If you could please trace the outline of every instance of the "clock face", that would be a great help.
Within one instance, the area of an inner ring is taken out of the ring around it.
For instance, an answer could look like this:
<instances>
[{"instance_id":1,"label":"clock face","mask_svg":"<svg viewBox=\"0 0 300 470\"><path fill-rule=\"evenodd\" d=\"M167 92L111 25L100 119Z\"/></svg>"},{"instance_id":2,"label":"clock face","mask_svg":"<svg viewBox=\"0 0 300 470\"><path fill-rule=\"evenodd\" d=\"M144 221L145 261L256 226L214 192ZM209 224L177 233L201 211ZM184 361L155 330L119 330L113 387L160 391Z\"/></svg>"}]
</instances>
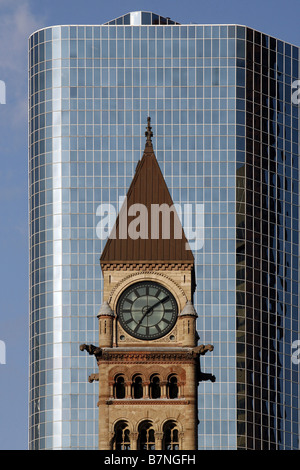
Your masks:
<instances>
[{"instance_id":1,"label":"clock face","mask_svg":"<svg viewBox=\"0 0 300 470\"><path fill-rule=\"evenodd\" d=\"M138 339L145 339L149 340L159 338L165 335L172 329L176 322L177 318L177 304L173 295L164 287L156 282L149 281L145 281L134 284L128 288L122 293L118 302L117 310L120 323L126 332Z\"/></svg>"}]
</instances>

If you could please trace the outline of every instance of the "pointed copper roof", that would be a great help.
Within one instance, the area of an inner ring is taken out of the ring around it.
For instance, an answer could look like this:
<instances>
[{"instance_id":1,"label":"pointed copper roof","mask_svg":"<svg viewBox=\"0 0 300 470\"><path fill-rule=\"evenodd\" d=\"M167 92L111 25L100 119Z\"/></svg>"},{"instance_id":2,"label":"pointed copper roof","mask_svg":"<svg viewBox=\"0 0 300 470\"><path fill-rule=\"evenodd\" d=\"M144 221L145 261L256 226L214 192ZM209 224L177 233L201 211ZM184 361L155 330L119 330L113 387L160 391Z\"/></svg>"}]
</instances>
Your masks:
<instances>
[{"instance_id":1,"label":"pointed copper roof","mask_svg":"<svg viewBox=\"0 0 300 470\"><path fill-rule=\"evenodd\" d=\"M194 263L194 258L189 246L177 214L174 208L172 199L156 158L154 152L152 144L152 129L150 125L150 117L148 117L148 123L145 134L146 138L145 150L142 159L138 162L134 177L128 191L126 199L119 213L114 227L108 239L100 259L101 265L111 263ZM159 209L164 210L163 215L159 214Z\"/></svg>"}]
</instances>

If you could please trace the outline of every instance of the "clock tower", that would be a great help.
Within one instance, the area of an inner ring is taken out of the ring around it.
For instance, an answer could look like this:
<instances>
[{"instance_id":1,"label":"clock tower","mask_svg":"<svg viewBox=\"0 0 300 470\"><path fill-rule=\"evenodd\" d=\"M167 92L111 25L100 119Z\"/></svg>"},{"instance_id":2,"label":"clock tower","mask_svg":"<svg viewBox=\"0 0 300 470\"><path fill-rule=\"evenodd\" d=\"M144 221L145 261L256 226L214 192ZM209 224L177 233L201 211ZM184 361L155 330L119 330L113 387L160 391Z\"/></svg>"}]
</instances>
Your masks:
<instances>
[{"instance_id":1,"label":"clock tower","mask_svg":"<svg viewBox=\"0 0 300 470\"><path fill-rule=\"evenodd\" d=\"M99 325L99 347L83 344L80 349L96 356L99 373L90 375L89 381L99 380L99 450L196 450L198 417L197 391L200 371L199 356L213 350L213 346L196 345L199 339L196 329L197 314L193 304L193 297L195 289L194 259L168 189L153 150L151 125L148 117L145 148L142 158L138 163L135 174L120 212L100 259L104 285L103 302L98 313Z\"/></svg>"}]
</instances>

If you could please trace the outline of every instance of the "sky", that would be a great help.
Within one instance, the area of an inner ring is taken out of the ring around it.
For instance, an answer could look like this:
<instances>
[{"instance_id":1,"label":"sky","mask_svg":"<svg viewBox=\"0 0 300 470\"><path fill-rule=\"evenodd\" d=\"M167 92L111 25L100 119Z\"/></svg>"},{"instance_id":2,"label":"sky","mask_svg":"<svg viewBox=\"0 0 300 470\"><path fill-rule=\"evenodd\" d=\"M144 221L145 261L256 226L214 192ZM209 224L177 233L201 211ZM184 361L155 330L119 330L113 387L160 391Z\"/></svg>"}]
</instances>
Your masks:
<instances>
[{"instance_id":1,"label":"sky","mask_svg":"<svg viewBox=\"0 0 300 470\"><path fill-rule=\"evenodd\" d=\"M296 45L300 47L300 0L294 0L194 0L112 0L108 1L100 0L0 0L0 80L4 82L6 87L5 105L0 96L0 286L0 450L26 450L28 446L28 326L29 322L28 305L28 196L27 93L27 41L30 34L36 30L48 26L62 24L101 24L131 11L150 11L168 17L182 24L198 23L203 24L238 24L248 26ZM4 349L6 354L1 354Z\"/></svg>"}]
</instances>

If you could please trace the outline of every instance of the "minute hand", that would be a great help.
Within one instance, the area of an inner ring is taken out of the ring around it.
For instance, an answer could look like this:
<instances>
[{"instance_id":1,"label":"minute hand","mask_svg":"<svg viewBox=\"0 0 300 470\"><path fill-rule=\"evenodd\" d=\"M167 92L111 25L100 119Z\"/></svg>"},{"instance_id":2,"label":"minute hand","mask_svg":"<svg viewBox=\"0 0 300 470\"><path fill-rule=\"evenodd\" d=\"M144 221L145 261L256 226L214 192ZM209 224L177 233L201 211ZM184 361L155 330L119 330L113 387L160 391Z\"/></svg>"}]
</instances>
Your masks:
<instances>
[{"instance_id":1,"label":"minute hand","mask_svg":"<svg viewBox=\"0 0 300 470\"><path fill-rule=\"evenodd\" d=\"M159 305L163 303L168 299L169 299L169 296L166 296L165 298L159 301L155 304L147 309L143 315L141 319L138 323L136 328L138 328L138 327L142 322L148 313L152 310Z\"/></svg>"}]
</instances>

